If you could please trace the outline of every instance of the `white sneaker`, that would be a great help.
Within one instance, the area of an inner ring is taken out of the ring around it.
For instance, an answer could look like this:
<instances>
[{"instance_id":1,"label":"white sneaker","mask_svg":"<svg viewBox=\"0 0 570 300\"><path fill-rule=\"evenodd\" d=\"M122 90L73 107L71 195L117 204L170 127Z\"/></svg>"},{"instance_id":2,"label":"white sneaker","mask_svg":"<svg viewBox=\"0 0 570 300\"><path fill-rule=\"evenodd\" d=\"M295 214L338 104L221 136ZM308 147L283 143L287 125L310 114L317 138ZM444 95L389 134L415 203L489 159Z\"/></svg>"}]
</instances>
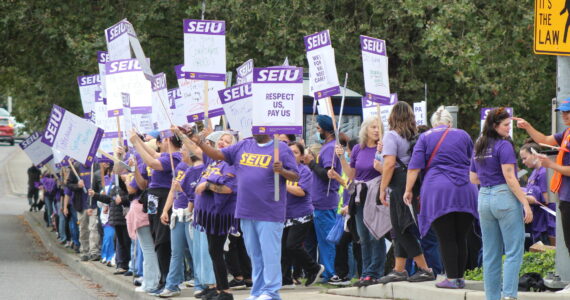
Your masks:
<instances>
[{"instance_id":1,"label":"white sneaker","mask_svg":"<svg viewBox=\"0 0 570 300\"><path fill-rule=\"evenodd\" d=\"M266 294L262 294L262 295L256 298L255 300L271 300L274 299L270 296Z\"/></svg>"},{"instance_id":2,"label":"white sneaker","mask_svg":"<svg viewBox=\"0 0 570 300\"><path fill-rule=\"evenodd\" d=\"M291 284L287 285L282 285L281 289L284 290L292 290L296 288L296 285L294 284Z\"/></svg>"},{"instance_id":3,"label":"white sneaker","mask_svg":"<svg viewBox=\"0 0 570 300\"><path fill-rule=\"evenodd\" d=\"M148 292L141 286L135 288L135 292L138 292L143 293Z\"/></svg>"},{"instance_id":4,"label":"white sneaker","mask_svg":"<svg viewBox=\"0 0 570 300\"><path fill-rule=\"evenodd\" d=\"M563 294L570 294L570 284L568 284L565 288L561 290L556 292L556 293Z\"/></svg>"},{"instance_id":5,"label":"white sneaker","mask_svg":"<svg viewBox=\"0 0 570 300\"><path fill-rule=\"evenodd\" d=\"M245 299L243 300L256 300L259 298L256 296L251 295Z\"/></svg>"},{"instance_id":6,"label":"white sneaker","mask_svg":"<svg viewBox=\"0 0 570 300\"><path fill-rule=\"evenodd\" d=\"M186 285L188 287L193 287L195 286L194 281L195 280L190 280L185 282L184 281L184 285Z\"/></svg>"}]
</instances>

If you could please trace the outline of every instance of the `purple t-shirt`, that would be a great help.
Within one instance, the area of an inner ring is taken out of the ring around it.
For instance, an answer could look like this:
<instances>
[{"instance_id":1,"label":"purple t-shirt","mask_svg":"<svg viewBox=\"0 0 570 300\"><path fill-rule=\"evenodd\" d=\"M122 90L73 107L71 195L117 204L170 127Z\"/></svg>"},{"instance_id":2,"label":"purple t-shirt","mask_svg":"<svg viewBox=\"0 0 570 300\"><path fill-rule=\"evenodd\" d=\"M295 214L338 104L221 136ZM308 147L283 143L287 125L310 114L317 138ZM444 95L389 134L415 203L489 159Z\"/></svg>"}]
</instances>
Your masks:
<instances>
[{"instance_id":1,"label":"purple t-shirt","mask_svg":"<svg viewBox=\"0 0 570 300\"><path fill-rule=\"evenodd\" d=\"M165 188L170 189L172 182L172 171L169 153L161 153L158 159L162 166L163 170L159 171L160 170L153 170L150 180L149 188ZM175 168L181 160L181 156L180 152L172 152L173 163Z\"/></svg>"},{"instance_id":2,"label":"purple t-shirt","mask_svg":"<svg viewBox=\"0 0 570 300\"><path fill-rule=\"evenodd\" d=\"M560 188L558 194L558 198L563 201L570 201L570 177L568 176L562 176L562 180ZM564 132L560 132L560 133L555 134L554 137L559 146L561 146L563 138ZM569 166L570 164L570 155L569 153L565 153L563 157L563 166ZM570 150L570 143L565 147Z\"/></svg>"},{"instance_id":3,"label":"purple t-shirt","mask_svg":"<svg viewBox=\"0 0 570 300\"><path fill-rule=\"evenodd\" d=\"M383 138L383 145L382 156L384 157L390 155L398 157L404 164L408 164L411 156L409 152L410 142L402 137L395 131L391 130L386 133Z\"/></svg>"},{"instance_id":4,"label":"purple t-shirt","mask_svg":"<svg viewBox=\"0 0 570 300\"><path fill-rule=\"evenodd\" d=\"M311 170L307 166L302 164L297 165L299 172L299 181L295 182L287 181L287 185L298 186L302 188L306 195L302 197L296 196L290 193L287 193L287 202L286 217L287 219L303 217L313 213L314 208L313 208L310 191L310 187L312 182L312 178L313 176Z\"/></svg>"},{"instance_id":5,"label":"purple t-shirt","mask_svg":"<svg viewBox=\"0 0 570 300\"><path fill-rule=\"evenodd\" d=\"M183 193L179 193L179 197L186 199L186 207L189 202L194 202L195 196L195 188L197 184L201 177L202 173L205 167L202 163L202 165L194 166L187 168L186 173L184 177L181 182L181 186L183 190Z\"/></svg>"},{"instance_id":6,"label":"purple t-shirt","mask_svg":"<svg viewBox=\"0 0 570 300\"><path fill-rule=\"evenodd\" d=\"M311 192L314 209L321 210L337 209L339 198L338 192L340 184L335 180L330 180L330 189L328 192L327 190L329 186L329 180L323 180L317 176L313 176L312 191ZM332 167L333 159L333 155L335 151L335 140L328 142L323 145L317 158L317 165L325 169ZM342 174L342 167L339 158L334 154L334 169L338 174Z\"/></svg>"},{"instance_id":7,"label":"purple t-shirt","mask_svg":"<svg viewBox=\"0 0 570 300\"><path fill-rule=\"evenodd\" d=\"M507 140L500 139L502 140L496 140L492 148L488 148L482 160L477 160L474 152L471 162L470 171L477 173L481 186L486 187L498 185L506 183L502 170L501 165L506 164L513 164L515 167L515 178L517 172L516 167L517 161L514 149L511 143Z\"/></svg>"},{"instance_id":8,"label":"purple t-shirt","mask_svg":"<svg viewBox=\"0 0 570 300\"><path fill-rule=\"evenodd\" d=\"M546 168L541 167L537 169L534 169L528 179L526 189L526 194L534 197L538 201L545 204L545 200L542 193L548 193Z\"/></svg>"},{"instance_id":9,"label":"purple t-shirt","mask_svg":"<svg viewBox=\"0 0 570 300\"><path fill-rule=\"evenodd\" d=\"M180 161L180 163L176 166L175 171L175 180L179 182L183 181L186 175L186 173L189 168L187 164L182 161ZM183 208L187 207L188 203L188 201L187 197L185 197L184 193L178 192L176 192L175 198L173 204L173 208L176 209Z\"/></svg>"},{"instance_id":10,"label":"purple t-shirt","mask_svg":"<svg viewBox=\"0 0 570 300\"><path fill-rule=\"evenodd\" d=\"M351 155L350 167L355 169L355 179L362 181L368 181L381 175L374 167L374 158L377 151L375 147L367 147L361 148L360 143L354 146Z\"/></svg>"},{"instance_id":11,"label":"purple t-shirt","mask_svg":"<svg viewBox=\"0 0 570 300\"><path fill-rule=\"evenodd\" d=\"M280 201L274 201L274 180L273 163L274 147L272 142L263 146L259 146L255 140L250 138L243 140L236 144L223 149L222 151L228 164L235 166L236 178L238 179L237 192L237 198L235 218L274 222L284 222L287 196L286 187L286 180L280 175L279 196ZM298 172L294 155L286 144L279 142L279 160L282 162L284 169L296 172Z\"/></svg>"}]
</instances>

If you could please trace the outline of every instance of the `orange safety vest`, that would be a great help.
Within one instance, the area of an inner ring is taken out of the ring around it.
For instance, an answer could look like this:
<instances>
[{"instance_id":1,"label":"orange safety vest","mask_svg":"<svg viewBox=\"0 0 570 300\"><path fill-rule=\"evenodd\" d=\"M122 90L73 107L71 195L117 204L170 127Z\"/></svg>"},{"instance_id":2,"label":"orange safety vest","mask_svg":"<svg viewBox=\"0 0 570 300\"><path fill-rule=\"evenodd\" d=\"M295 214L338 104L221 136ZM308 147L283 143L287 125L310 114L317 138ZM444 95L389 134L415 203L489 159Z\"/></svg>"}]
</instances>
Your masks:
<instances>
[{"instance_id":1,"label":"orange safety vest","mask_svg":"<svg viewBox=\"0 0 570 300\"><path fill-rule=\"evenodd\" d=\"M567 152L563 150L567 149L567 146L570 141L570 128L567 128L564 133L561 145L560 144L560 149L556 158L556 163L559 165L563 165L563 160L565 152ZM553 193L557 193L559 190L561 186L562 180L562 175L560 172L554 171L553 177L552 177L551 181L550 188Z\"/></svg>"}]
</instances>

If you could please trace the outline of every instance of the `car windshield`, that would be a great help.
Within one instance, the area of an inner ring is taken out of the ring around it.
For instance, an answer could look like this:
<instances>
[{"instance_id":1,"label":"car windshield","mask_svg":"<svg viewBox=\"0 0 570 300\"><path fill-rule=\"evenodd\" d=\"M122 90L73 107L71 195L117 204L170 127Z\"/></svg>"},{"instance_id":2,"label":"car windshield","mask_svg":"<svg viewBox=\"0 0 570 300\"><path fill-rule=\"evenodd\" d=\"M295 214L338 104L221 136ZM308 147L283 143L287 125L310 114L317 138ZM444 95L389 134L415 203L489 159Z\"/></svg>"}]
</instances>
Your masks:
<instances>
[{"instance_id":1,"label":"car windshield","mask_svg":"<svg viewBox=\"0 0 570 300\"><path fill-rule=\"evenodd\" d=\"M10 113L5 109L4 108L0 108L0 116L5 117L9 117L10 115Z\"/></svg>"}]
</instances>

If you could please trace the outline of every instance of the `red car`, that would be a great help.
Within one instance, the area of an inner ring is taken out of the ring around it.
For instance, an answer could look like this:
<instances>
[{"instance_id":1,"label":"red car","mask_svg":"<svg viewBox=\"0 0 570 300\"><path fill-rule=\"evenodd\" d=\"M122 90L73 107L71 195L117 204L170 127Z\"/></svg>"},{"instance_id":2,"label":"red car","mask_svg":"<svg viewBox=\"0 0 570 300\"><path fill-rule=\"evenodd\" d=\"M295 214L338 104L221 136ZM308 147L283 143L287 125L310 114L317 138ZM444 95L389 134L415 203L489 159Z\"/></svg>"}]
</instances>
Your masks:
<instances>
[{"instance_id":1,"label":"red car","mask_svg":"<svg viewBox=\"0 0 570 300\"><path fill-rule=\"evenodd\" d=\"M13 125L9 117L0 117L0 141L9 142L12 147L15 143L14 134L14 130Z\"/></svg>"}]
</instances>

